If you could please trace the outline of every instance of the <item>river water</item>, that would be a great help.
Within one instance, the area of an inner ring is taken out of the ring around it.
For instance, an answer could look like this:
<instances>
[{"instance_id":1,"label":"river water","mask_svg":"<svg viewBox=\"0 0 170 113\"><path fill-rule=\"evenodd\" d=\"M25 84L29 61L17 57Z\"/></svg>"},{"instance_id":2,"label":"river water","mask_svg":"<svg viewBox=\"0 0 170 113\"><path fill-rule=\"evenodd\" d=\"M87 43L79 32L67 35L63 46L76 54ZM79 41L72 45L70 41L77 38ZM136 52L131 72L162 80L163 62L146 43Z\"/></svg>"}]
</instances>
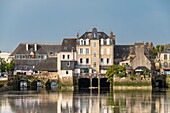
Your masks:
<instances>
[{"instance_id":1,"label":"river water","mask_svg":"<svg viewBox=\"0 0 170 113\"><path fill-rule=\"evenodd\" d=\"M0 113L170 113L170 90L155 91L141 90L125 90L121 91L121 90L117 91L99 90L95 89L91 90L87 89L81 89L83 90L75 91L69 91L47 90L35 90L15 91L11 91L5 92L0 94Z\"/></svg>"}]
</instances>

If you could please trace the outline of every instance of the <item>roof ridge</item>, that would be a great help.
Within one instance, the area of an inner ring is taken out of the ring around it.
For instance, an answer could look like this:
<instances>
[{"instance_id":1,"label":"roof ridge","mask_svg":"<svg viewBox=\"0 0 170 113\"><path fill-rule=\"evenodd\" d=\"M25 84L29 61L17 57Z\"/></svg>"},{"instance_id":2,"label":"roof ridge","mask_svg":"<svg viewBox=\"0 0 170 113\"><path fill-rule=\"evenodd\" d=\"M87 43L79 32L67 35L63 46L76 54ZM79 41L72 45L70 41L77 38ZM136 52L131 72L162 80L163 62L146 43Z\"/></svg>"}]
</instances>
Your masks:
<instances>
[{"instance_id":1,"label":"roof ridge","mask_svg":"<svg viewBox=\"0 0 170 113\"><path fill-rule=\"evenodd\" d=\"M49 42L23 42L20 44L34 44L47 45L63 45L61 43Z\"/></svg>"}]
</instances>

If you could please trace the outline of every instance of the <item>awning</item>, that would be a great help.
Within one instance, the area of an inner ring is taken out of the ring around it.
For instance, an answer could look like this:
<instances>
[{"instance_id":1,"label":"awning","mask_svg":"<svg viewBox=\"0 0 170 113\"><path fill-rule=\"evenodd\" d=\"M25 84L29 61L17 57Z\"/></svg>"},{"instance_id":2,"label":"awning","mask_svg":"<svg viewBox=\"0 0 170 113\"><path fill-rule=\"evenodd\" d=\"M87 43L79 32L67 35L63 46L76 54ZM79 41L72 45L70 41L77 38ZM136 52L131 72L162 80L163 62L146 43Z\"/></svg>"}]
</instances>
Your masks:
<instances>
[{"instance_id":1,"label":"awning","mask_svg":"<svg viewBox=\"0 0 170 113\"><path fill-rule=\"evenodd\" d=\"M139 66L134 70L137 71L143 71L150 70L145 66Z\"/></svg>"}]
</instances>

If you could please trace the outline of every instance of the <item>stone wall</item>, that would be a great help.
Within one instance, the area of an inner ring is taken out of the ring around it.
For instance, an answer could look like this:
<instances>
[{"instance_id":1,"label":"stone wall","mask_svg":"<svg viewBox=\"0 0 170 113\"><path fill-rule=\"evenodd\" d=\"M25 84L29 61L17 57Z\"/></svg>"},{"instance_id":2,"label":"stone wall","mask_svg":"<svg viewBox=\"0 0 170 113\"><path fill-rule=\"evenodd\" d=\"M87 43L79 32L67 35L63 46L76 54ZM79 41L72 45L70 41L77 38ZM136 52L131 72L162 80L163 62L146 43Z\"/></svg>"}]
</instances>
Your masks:
<instances>
[{"instance_id":1,"label":"stone wall","mask_svg":"<svg viewBox=\"0 0 170 113\"><path fill-rule=\"evenodd\" d=\"M139 45L141 46L136 46L135 49L136 54L135 52L136 56L131 62L131 65L133 69L137 68L139 66L146 66L150 71L151 69L151 63L149 59L145 56L144 51L145 48L144 45Z\"/></svg>"}]
</instances>

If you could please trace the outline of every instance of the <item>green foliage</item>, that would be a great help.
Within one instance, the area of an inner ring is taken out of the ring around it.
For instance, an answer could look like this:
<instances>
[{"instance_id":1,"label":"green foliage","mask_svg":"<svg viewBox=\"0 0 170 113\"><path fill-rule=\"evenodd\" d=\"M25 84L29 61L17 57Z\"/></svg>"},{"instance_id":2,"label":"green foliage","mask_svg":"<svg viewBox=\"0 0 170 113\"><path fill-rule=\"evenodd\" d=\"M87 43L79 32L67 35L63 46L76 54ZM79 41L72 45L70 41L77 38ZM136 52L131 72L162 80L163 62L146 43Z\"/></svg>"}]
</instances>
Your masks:
<instances>
[{"instance_id":1,"label":"green foliage","mask_svg":"<svg viewBox=\"0 0 170 113\"><path fill-rule=\"evenodd\" d=\"M106 73L106 75L108 79L107 81L110 82L113 80L113 76L115 75L119 77L125 77L126 76L125 67L123 67L119 65L113 65L109 68L108 69Z\"/></svg>"},{"instance_id":2,"label":"green foliage","mask_svg":"<svg viewBox=\"0 0 170 113\"><path fill-rule=\"evenodd\" d=\"M130 76L130 78L132 81L137 79L136 78L135 76L134 76Z\"/></svg>"},{"instance_id":3,"label":"green foliage","mask_svg":"<svg viewBox=\"0 0 170 113\"><path fill-rule=\"evenodd\" d=\"M156 48L155 46L153 50L150 50L151 52L154 56L155 59L158 53L163 51L164 50L164 46L162 45L157 45Z\"/></svg>"},{"instance_id":4,"label":"green foliage","mask_svg":"<svg viewBox=\"0 0 170 113\"><path fill-rule=\"evenodd\" d=\"M1 64L0 65L0 71L3 72L7 72L15 70L14 69L14 59L11 59L13 60L9 63L5 61L2 59L0 59Z\"/></svg>"}]
</instances>

